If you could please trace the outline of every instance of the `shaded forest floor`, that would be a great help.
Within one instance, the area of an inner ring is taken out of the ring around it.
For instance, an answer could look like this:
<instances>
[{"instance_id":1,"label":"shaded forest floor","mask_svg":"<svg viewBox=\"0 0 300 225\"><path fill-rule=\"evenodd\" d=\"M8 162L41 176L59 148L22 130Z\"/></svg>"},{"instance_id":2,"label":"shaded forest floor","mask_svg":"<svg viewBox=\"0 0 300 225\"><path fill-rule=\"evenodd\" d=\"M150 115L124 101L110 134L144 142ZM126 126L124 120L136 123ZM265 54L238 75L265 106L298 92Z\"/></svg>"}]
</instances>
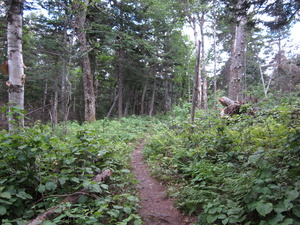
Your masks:
<instances>
[{"instance_id":1,"label":"shaded forest floor","mask_svg":"<svg viewBox=\"0 0 300 225\"><path fill-rule=\"evenodd\" d=\"M160 182L151 176L146 163L143 159L142 150L145 143L145 138L134 151L132 154L132 158L131 162L134 174L136 178L139 182L137 186L139 191L139 195L141 199L140 204L141 209L139 213L143 221L147 225L163 225L167 224L178 225L191 225L195 224L196 218L192 218L179 212L174 206L173 200L167 196L165 188Z\"/></svg>"}]
</instances>

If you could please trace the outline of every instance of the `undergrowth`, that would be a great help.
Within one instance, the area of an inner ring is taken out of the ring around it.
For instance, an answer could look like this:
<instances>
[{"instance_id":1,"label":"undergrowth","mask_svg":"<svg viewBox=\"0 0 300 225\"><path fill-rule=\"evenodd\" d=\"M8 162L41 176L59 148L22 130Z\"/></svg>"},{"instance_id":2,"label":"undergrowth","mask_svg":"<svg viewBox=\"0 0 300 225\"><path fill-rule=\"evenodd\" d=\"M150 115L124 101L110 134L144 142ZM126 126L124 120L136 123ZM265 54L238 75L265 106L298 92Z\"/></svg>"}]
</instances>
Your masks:
<instances>
[{"instance_id":1,"label":"undergrowth","mask_svg":"<svg viewBox=\"0 0 300 225\"><path fill-rule=\"evenodd\" d=\"M175 197L177 206L186 212L198 216L198 224L244 224L275 225L300 224L300 200L299 196L300 188L300 128L299 115L300 103L299 98L287 99L280 105L273 105L269 111L270 102L263 102L255 116L244 114L226 118L220 118L217 113L200 111L197 114L195 123L190 124L188 112L182 108L175 108L170 115L165 127L152 136L145 147L143 154L147 159L154 175L160 179L166 181L169 187L169 195ZM187 109L191 106L187 105Z\"/></svg>"},{"instance_id":2,"label":"undergrowth","mask_svg":"<svg viewBox=\"0 0 300 225\"><path fill-rule=\"evenodd\" d=\"M47 125L36 124L32 127L13 133L0 130L0 223L4 225L18 224L19 225L26 224L48 209L56 205L67 196L83 188L87 188L89 193L81 196L76 204L65 203L59 210L60 215L52 220L47 220L42 223L46 225L55 224L117 224L121 225L130 224L138 225L142 223L138 213L136 192L135 187L136 182L130 171L130 154L134 148L136 142L143 138L153 125L153 120L146 118L126 117L119 122L115 120L102 120L92 123L80 125L74 122L66 125L53 128ZM91 181L95 175L106 169L111 169L113 174L107 182L99 183Z\"/></svg>"}]
</instances>

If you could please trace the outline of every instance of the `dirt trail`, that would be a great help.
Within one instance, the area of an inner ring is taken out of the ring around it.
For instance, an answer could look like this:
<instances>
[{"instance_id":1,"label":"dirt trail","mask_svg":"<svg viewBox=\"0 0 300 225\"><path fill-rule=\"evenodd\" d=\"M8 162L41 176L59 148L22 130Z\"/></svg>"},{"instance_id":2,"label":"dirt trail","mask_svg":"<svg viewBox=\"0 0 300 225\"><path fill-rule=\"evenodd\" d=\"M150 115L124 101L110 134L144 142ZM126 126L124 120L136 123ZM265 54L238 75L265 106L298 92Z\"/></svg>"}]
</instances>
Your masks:
<instances>
[{"instance_id":1,"label":"dirt trail","mask_svg":"<svg viewBox=\"0 0 300 225\"><path fill-rule=\"evenodd\" d=\"M139 190L139 194L141 199L140 204L141 208L139 213L145 225L164 225L168 224L175 225L190 225L194 224L194 219L188 217L182 214L174 207L173 200L167 197L164 186L161 185L159 181L151 177L147 166L143 159L142 152L145 143L145 139L135 150L132 154L132 168L136 178L140 182L137 186Z\"/></svg>"}]
</instances>

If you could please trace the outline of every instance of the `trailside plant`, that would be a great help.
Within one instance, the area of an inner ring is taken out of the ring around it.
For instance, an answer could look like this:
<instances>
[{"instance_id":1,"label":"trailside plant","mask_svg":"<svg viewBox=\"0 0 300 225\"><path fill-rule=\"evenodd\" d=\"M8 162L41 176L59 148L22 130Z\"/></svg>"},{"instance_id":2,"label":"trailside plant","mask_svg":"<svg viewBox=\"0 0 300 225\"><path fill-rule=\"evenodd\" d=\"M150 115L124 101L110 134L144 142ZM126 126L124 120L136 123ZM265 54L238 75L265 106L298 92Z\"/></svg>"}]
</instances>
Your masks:
<instances>
[{"instance_id":1,"label":"trailside plant","mask_svg":"<svg viewBox=\"0 0 300 225\"><path fill-rule=\"evenodd\" d=\"M82 188L86 188L90 191L80 197L77 204L73 205L67 202L58 210L59 216L50 221L45 220L43 224L132 224L137 225L143 223L138 215L136 191L134 187L136 182L129 170L130 154L134 147L134 143L144 136L149 129L153 126L153 122L147 118L133 118L124 118L121 122L114 120L103 120L93 123L80 125L76 123L70 123L60 127L52 128L47 125L36 124L32 127L14 133L0 132L0 219L0 223L5 225L16 224L25 224L46 210L56 205L66 197ZM106 169L110 169L113 173L112 177L105 183L98 183L91 181L93 177Z\"/></svg>"},{"instance_id":2,"label":"trailside plant","mask_svg":"<svg viewBox=\"0 0 300 225\"><path fill-rule=\"evenodd\" d=\"M299 101L290 101L293 105L285 103L278 105L271 110L260 110L254 117L244 114L228 118L220 118L212 113L208 114L202 111L198 112L194 125L187 120L181 120L187 115L178 115L179 120L173 115L166 124L169 126L152 136L145 147L144 154L152 168L153 174L169 183L170 195L176 198L177 206L188 213L198 215L198 224L257 224L261 225L286 224L300 224L300 185L299 181L300 143L300 124L297 118L299 111ZM178 109L175 113L181 113Z\"/></svg>"}]
</instances>

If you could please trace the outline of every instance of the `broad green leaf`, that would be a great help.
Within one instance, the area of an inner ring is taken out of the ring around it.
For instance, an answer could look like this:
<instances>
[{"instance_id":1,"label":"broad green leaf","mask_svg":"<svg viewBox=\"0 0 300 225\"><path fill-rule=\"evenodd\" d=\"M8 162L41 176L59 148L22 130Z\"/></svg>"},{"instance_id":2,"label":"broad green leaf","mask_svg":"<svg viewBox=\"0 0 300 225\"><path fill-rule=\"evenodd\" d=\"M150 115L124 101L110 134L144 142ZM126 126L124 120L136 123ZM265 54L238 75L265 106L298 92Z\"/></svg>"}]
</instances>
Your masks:
<instances>
[{"instance_id":1,"label":"broad green leaf","mask_svg":"<svg viewBox=\"0 0 300 225\"><path fill-rule=\"evenodd\" d=\"M0 216L2 216L6 214L6 212L7 212L5 207L1 205L0 206Z\"/></svg>"},{"instance_id":2,"label":"broad green leaf","mask_svg":"<svg viewBox=\"0 0 300 225\"><path fill-rule=\"evenodd\" d=\"M20 146L19 145L18 149L23 149L27 147L27 145L25 144Z\"/></svg>"},{"instance_id":3,"label":"broad green leaf","mask_svg":"<svg viewBox=\"0 0 300 225\"><path fill-rule=\"evenodd\" d=\"M26 199L32 199L32 196L28 194L23 191L21 191L15 195L20 198L25 200Z\"/></svg>"},{"instance_id":4,"label":"broad green leaf","mask_svg":"<svg viewBox=\"0 0 300 225\"><path fill-rule=\"evenodd\" d=\"M271 225L276 225L280 223L282 220L283 222L284 216L282 214L278 213L276 213L278 214L274 217L268 220L268 223Z\"/></svg>"},{"instance_id":5,"label":"broad green leaf","mask_svg":"<svg viewBox=\"0 0 300 225\"><path fill-rule=\"evenodd\" d=\"M79 183L80 182L78 178L76 177L72 177L71 180L72 181L76 182L74 183Z\"/></svg>"},{"instance_id":6,"label":"broad green leaf","mask_svg":"<svg viewBox=\"0 0 300 225\"><path fill-rule=\"evenodd\" d=\"M81 195L78 200L79 205L80 204L83 204L87 202L88 198L88 196L86 195Z\"/></svg>"},{"instance_id":7,"label":"broad green leaf","mask_svg":"<svg viewBox=\"0 0 300 225\"><path fill-rule=\"evenodd\" d=\"M34 217L32 216L36 213L32 210L29 210L25 211L25 213L23 215L24 218L29 218Z\"/></svg>"},{"instance_id":8,"label":"broad green leaf","mask_svg":"<svg viewBox=\"0 0 300 225\"><path fill-rule=\"evenodd\" d=\"M285 199L284 202L284 206L286 210L287 211L291 209L291 207L292 209L294 205L291 203L289 199Z\"/></svg>"},{"instance_id":9,"label":"broad green leaf","mask_svg":"<svg viewBox=\"0 0 300 225\"><path fill-rule=\"evenodd\" d=\"M213 223L216 219L217 221L218 216L219 215L208 215L207 218L207 222L209 223Z\"/></svg>"},{"instance_id":10,"label":"broad green leaf","mask_svg":"<svg viewBox=\"0 0 300 225\"><path fill-rule=\"evenodd\" d=\"M26 158L25 154L21 153L18 158L18 161L25 161L26 159Z\"/></svg>"},{"instance_id":11,"label":"broad green leaf","mask_svg":"<svg viewBox=\"0 0 300 225\"><path fill-rule=\"evenodd\" d=\"M247 207L250 212L256 209L257 204L256 200L255 202L250 202L252 203L247 204Z\"/></svg>"},{"instance_id":12,"label":"broad green leaf","mask_svg":"<svg viewBox=\"0 0 300 225\"><path fill-rule=\"evenodd\" d=\"M90 182L88 181L84 181L83 186L84 188L88 189L90 184Z\"/></svg>"},{"instance_id":13,"label":"broad green leaf","mask_svg":"<svg viewBox=\"0 0 300 225\"><path fill-rule=\"evenodd\" d=\"M61 213L63 211L62 207L59 207L55 209L54 212L57 213Z\"/></svg>"},{"instance_id":14,"label":"broad green leaf","mask_svg":"<svg viewBox=\"0 0 300 225\"><path fill-rule=\"evenodd\" d=\"M129 201L138 202L138 198L133 196L128 196L127 198Z\"/></svg>"},{"instance_id":15,"label":"broad green leaf","mask_svg":"<svg viewBox=\"0 0 300 225\"><path fill-rule=\"evenodd\" d=\"M45 192L46 188L45 185L40 184L38 187L37 191L41 193Z\"/></svg>"},{"instance_id":16,"label":"broad green leaf","mask_svg":"<svg viewBox=\"0 0 300 225\"><path fill-rule=\"evenodd\" d=\"M124 207L123 209L125 213L130 214L131 214L132 211L131 208L127 207Z\"/></svg>"},{"instance_id":17,"label":"broad green leaf","mask_svg":"<svg viewBox=\"0 0 300 225\"><path fill-rule=\"evenodd\" d=\"M294 215L295 215L300 218L300 205L295 205L297 206L294 206L292 210Z\"/></svg>"},{"instance_id":18,"label":"broad green leaf","mask_svg":"<svg viewBox=\"0 0 300 225\"><path fill-rule=\"evenodd\" d=\"M7 192L4 192L0 194L0 197L8 199L12 198L11 197L11 193Z\"/></svg>"},{"instance_id":19,"label":"broad green leaf","mask_svg":"<svg viewBox=\"0 0 300 225\"><path fill-rule=\"evenodd\" d=\"M263 201L261 201L257 203L256 209L260 215L265 216L270 213L273 209L273 204L271 203L266 203Z\"/></svg>"},{"instance_id":20,"label":"broad green leaf","mask_svg":"<svg viewBox=\"0 0 300 225\"><path fill-rule=\"evenodd\" d=\"M285 219L281 224L282 225L289 225L294 224L293 221L294 223L293 219L289 218Z\"/></svg>"},{"instance_id":21,"label":"broad green leaf","mask_svg":"<svg viewBox=\"0 0 300 225\"><path fill-rule=\"evenodd\" d=\"M122 169L121 172L126 173L130 173L130 170L126 169Z\"/></svg>"},{"instance_id":22,"label":"broad green leaf","mask_svg":"<svg viewBox=\"0 0 300 225\"><path fill-rule=\"evenodd\" d=\"M229 218L228 217L222 220L222 224L224 224L224 225L228 223L229 222Z\"/></svg>"},{"instance_id":23,"label":"broad green leaf","mask_svg":"<svg viewBox=\"0 0 300 225\"><path fill-rule=\"evenodd\" d=\"M107 212L107 213L113 217L118 218L119 214L120 214L119 210L113 209Z\"/></svg>"},{"instance_id":24,"label":"broad green leaf","mask_svg":"<svg viewBox=\"0 0 300 225\"><path fill-rule=\"evenodd\" d=\"M0 199L0 204L12 205L12 202L6 200Z\"/></svg>"},{"instance_id":25,"label":"broad green leaf","mask_svg":"<svg viewBox=\"0 0 300 225\"><path fill-rule=\"evenodd\" d=\"M102 184L100 185L101 187L102 188L106 190L108 189L108 185L106 184Z\"/></svg>"},{"instance_id":26,"label":"broad green leaf","mask_svg":"<svg viewBox=\"0 0 300 225\"><path fill-rule=\"evenodd\" d=\"M118 209L123 209L124 207L123 206L115 205L114 204L113 208Z\"/></svg>"},{"instance_id":27,"label":"broad green leaf","mask_svg":"<svg viewBox=\"0 0 300 225\"><path fill-rule=\"evenodd\" d=\"M101 189L99 184L95 184L91 185L91 190L90 188L91 192L102 193L102 189Z\"/></svg>"},{"instance_id":28,"label":"broad green leaf","mask_svg":"<svg viewBox=\"0 0 300 225\"><path fill-rule=\"evenodd\" d=\"M291 201L292 201L298 198L299 196L299 192L296 190L290 190L292 191L287 191L286 194L288 200Z\"/></svg>"},{"instance_id":29,"label":"broad green leaf","mask_svg":"<svg viewBox=\"0 0 300 225\"><path fill-rule=\"evenodd\" d=\"M141 219L137 219L134 221L134 225L141 225L142 224L142 220Z\"/></svg>"},{"instance_id":30,"label":"broad green leaf","mask_svg":"<svg viewBox=\"0 0 300 225\"><path fill-rule=\"evenodd\" d=\"M218 217L218 219L225 219L227 216L224 214L219 214Z\"/></svg>"},{"instance_id":31,"label":"broad green leaf","mask_svg":"<svg viewBox=\"0 0 300 225\"><path fill-rule=\"evenodd\" d=\"M57 184L52 181L50 181L45 184L46 189L50 191L54 191L57 187Z\"/></svg>"},{"instance_id":32,"label":"broad green leaf","mask_svg":"<svg viewBox=\"0 0 300 225\"><path fill-rule=\"evenodd\" d=\"M59 177L58 179L61 185L64 185L65 183L68 179L67 177Z\"/></svg>"},{"instance_id":33,"label":"broad green leaf","mask_svg":"<svg viewBox=\"0 0 300 225\"><path fill-rule=\"evenodd\" d=\"M287 208L285 206L284 201L280 201L277 205L274 206L274 211L277 213L281 213L287 211Z\"/></svg>"},{"instance_id":34,"label":"broad green leaf","mask_svg":"<svg viewBox=\"0 0 300 225\"><path fill-rule=\"evenodd\" d=\"M248 162L248 163L252 163L253 164L257 162L261 157L261 155L251 155L250 157L249 155Z\"/></svg>"}]
</instances>

